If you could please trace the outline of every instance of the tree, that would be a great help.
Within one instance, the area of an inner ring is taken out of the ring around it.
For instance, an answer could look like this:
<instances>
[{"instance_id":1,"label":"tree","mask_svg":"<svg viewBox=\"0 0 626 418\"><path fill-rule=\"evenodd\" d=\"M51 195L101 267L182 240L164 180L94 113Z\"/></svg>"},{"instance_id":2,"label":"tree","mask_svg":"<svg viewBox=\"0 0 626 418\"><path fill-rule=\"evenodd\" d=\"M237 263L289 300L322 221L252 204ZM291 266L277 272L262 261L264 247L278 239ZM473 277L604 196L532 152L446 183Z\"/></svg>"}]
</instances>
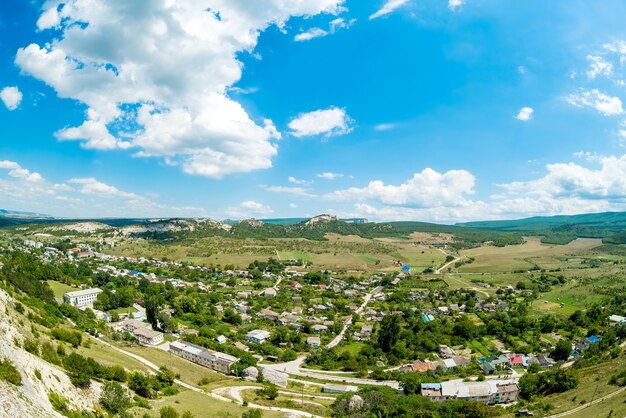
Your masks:
<instances>
[{"instance_id":1,"label":"tree","mask_svg":"<svg viewBox=\"0 0 626 418\"><path fill-rule=\"evenodd\" d=\"M65 357L63 365L66 370L71 382L76 386L81 387L87 386L90 382L90 380L93 376L94 372L92 367L92 363L86 358L81 355L73 353Z\"/></svg>"},{"instance_id":2,"label":"tree","mask_svg":"<svg viewBox=\"0 0 626 418\"><path fill-rule=\"evenodd\" d=\"M389 352L393 346L394 346L398 339L399 334L401 330L400 321L401 319L399 315L388 315L384 317L381 323L379 332L377 337L377 341L378 345L382 351Z\"/></svg>"},{"instance_id":3,"label":"tree","mask_svg":"<svg viewBox=\"0 0 626 418\"><path fill-rule=\"evenodd\" d=\"M273 400L277 398L278 396L278 390L276 386L272 384L268 384L262 389L257 390L257 395L262 396L268 399L269 400Z\"/></svg>"},{"instance_id":4,"label":"tree","mask_svg":"<svg viewBox=\"0 0 626 418\"><path fill-rule=\"evenodd\" d=\"M128 385L130 389L137 393L139 396L150 399L152 397L152 393L150 381L149 377L140 372L131 372L129 376Z\"/></svg>"},{"instance_id":5,"label":"tree","mask_svg":"<svg viewBox=\"0 0 626 418\"><path fill-rule=\"evenodd\" d=\"M572 352L572 346L570 341L564 338L559 340L556 345L554 350L552 351L551 355L553 359L558 361L563 360L563 361L568 359Z\"/></svg>"},{"instance_id":6,"label":"tree","mask_svg":"<svg viewBox=\"0 0 626 418\"><path fill-rule=\"evenodd\" d=\"M152 325L153 329L158 329L158 315L160 307L160 304L157 296L150 296L145 299L144 304L146 311L146 315L148 322Z\"/></svg>"},{"instance_id":7,"label":"tree","mask_svg":"<svg viewBox=\"0 0 626 418\"><path fill-rule=\"evenodd\" d=\"M166 406L160 409L160 418L179 418L179 414L178 413L173 407L169 406Z\"/></svg>"},{"instance_id":8,"label":"tree","mask_svg":"<svg viewBox=\"0 0 626 418\"><path fill-rule=\"evenodd\" d=\"M130 407L132 403L130 397L124 388L118 382L106 382L103 387L100 397L100 404L108 411L114 414L120 413Z\"/></svg>"}]
</instances>

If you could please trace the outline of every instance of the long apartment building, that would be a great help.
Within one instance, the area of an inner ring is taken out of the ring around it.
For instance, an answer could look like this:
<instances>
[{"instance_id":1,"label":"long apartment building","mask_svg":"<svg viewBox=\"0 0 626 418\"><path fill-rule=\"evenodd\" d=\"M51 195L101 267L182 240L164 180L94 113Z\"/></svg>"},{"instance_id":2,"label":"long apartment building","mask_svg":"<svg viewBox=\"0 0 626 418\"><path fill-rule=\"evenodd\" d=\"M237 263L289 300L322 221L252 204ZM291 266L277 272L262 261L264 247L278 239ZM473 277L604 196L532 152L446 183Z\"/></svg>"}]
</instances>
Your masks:
<instances>
[{"instance_id":1,"label":"long apartment building","mask_svg":"<svg viewBox=\"0 0 626 418\"><path fill-rule=\"evenodd\" d=\"M516 380L486 380L488 381L474 382L450 381L439 383L429 383L421 384L421 395L428 398L433 401L462 400L481 402L487 404L498 404L514 402L519 398L519 388Z\"/></svg>"},{"instance_id":2,"label":"long apartment building","mask_svg":"<svg viewBox=\"0 0 626 418\"><path fill-rule=\"evenodd\" d=\"M171 353L195 363L212 369L222 373L229 374L231 373L232 366L239 361L239 358L223 353L196 346L192 344L179 341L177 341L170 343L169 350Z\"/></svg>"},{"instance_id":3,"label":"long apartment building","mask_svg":"<svg viewBox=\"0 0 626 418\"><path fill-rule=\"evenodd\" d=\"M64 302L67 304L78 307L93 305L93 304L97 299L98 295L103 291L98 288L91 288L82 290L69 292L64 294Z\"/></svg>"}]
</instances>

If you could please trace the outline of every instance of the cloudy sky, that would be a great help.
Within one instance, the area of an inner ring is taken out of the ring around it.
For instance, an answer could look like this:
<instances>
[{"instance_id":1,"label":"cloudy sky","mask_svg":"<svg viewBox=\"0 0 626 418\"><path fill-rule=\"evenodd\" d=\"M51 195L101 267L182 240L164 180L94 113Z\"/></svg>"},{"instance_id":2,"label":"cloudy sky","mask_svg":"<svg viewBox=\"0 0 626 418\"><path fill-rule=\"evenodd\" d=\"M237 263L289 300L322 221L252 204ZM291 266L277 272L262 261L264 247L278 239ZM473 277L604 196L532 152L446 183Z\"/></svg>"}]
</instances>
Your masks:
<instances>
[{"instance_id":1,"label":"cloudy sky","mask_svg":"<svg viewBox=\"0 0 626 418\"><path fill-rule=\"evenodd\" d=\"M4 0L0 2L0 208L33 211L66 217L139 216L207 216L215 218L301 217L324 213L378 220L415 220L447 222L617 210L626 210L626 116L622 99L626 99L626 2L612 1L385 0Z\"/></svg>"}]
</instances>

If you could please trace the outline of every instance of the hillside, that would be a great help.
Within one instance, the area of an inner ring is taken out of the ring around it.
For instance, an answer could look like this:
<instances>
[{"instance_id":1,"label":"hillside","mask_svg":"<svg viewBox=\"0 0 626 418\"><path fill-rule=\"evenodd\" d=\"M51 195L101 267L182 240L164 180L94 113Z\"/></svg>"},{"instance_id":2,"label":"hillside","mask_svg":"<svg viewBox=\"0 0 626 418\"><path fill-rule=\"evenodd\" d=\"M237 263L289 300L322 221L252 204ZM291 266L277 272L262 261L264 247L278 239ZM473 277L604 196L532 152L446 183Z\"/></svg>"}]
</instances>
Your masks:
<instances>
[{"instance_id":1,"label":"hillside","mask_svg":"<svg viewBox=\"0 0 626 418\"><path fill-rule=\"evenodd\" d=\"M543 235L545 243L567 243L576 238L601 238L607 243L626 243L626 237L623 232L626 228L626 212L606 212L604 213L585 214L565 216L536 217L514 220L485 221L461 223L456 225L463 227L475 228L493 231L539 235Z\"/></svg>"}]
</instances>

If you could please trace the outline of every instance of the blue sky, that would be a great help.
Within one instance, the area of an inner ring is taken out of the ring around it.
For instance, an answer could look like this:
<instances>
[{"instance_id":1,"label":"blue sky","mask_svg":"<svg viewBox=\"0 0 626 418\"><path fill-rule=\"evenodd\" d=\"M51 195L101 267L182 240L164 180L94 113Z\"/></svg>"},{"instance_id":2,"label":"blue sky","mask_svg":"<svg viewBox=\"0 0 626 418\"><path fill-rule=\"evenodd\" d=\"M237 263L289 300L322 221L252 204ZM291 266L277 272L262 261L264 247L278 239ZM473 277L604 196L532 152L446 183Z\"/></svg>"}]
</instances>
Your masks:
<instances>
[{"instance_id":1,"label":"blue sky","mask_svg":"<svg viewBox=\"0 0 626 418\"><path fill-rule=\"evenodd\" d=\"M378 1L336 0L285 1L197 0L183 2L103 0L89 2L4 0L0 6L0 208L34 211L69 217L134 216L207 216L215 218L300 217L330 212L342 216L360 216L375 220L416 220L448 222L626 209L626 118L623 107L626 54L625 4L616 0L594 3L585 1L405 0Z\"/></svg>"}]
</instances>

